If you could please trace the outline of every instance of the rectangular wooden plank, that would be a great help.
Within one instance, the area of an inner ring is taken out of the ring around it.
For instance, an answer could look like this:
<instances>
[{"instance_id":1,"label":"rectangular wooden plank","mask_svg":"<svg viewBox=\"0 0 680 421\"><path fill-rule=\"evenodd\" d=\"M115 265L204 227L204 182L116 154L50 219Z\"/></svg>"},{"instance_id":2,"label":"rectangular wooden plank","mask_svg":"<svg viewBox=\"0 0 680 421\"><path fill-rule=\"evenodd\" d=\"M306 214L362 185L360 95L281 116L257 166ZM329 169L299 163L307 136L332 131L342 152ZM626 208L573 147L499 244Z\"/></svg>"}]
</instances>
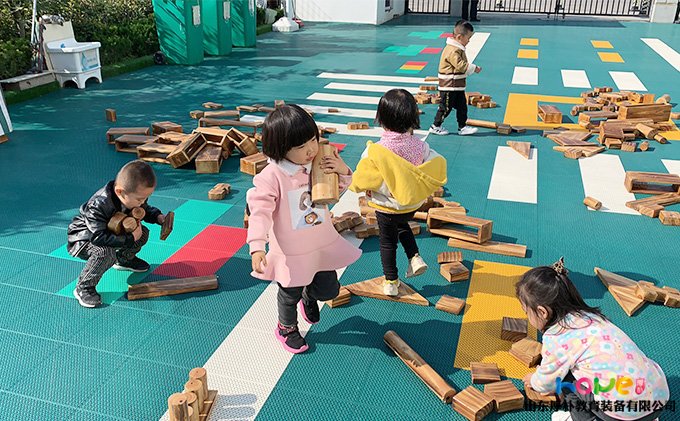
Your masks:
<instances>
[{"instance_id":1,"label":"rectangular wooden plank","mask_svg":"<svg viewBox=\"0 0 680 421\"><path fill-rule=\"evenodd\" d=\"M453 238L450 238L447 243L449 247L459 248L476 251L524 258L526 255L526 245L505 243L489 240L481 244L474 243Z\"/></svg>"},{"instance_id":2,"label":"rectangular wooden plank","mask_svg":"<svg viewBox=\"0 0 680 421\"><path fill-rule=\"evenodd\" d=\"M160 281L143 283L129 286L127 297L128 300L134 300L172 295L209 290L213 290L218 288L218 281L216 275L175 279Z\"/></svg>"}]
</instances>

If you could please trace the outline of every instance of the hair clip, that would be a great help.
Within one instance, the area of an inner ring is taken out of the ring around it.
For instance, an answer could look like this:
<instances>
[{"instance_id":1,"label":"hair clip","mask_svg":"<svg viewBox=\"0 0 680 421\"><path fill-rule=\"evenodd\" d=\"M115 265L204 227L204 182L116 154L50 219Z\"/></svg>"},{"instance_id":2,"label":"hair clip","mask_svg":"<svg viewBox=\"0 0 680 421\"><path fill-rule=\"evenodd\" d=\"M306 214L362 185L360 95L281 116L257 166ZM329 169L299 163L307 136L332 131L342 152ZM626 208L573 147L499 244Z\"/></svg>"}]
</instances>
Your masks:
<instances>
[{"instance_id":1,"label":"hair clip","mask_svg":"<svg viewBox=\"0 0 680 421\"><path fill-rule=\"evenodd\" d=\"M566 268L564 264L564 257L560 257L560 259L554 263L552 265L553 270L554 269L557 274L562 275L566 275L568 274L568 270Z\"/></svg>"}]
</instances>

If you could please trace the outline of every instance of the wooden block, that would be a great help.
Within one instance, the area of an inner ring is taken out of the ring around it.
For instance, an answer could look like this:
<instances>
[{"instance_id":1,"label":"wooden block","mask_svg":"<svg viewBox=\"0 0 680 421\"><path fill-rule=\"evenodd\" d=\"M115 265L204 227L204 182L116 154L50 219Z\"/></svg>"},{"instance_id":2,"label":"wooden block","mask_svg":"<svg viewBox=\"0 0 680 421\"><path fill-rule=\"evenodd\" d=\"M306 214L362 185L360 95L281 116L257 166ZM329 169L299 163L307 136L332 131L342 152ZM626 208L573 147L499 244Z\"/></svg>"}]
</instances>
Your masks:
<instances>
[{"instance_id":1,"label":"wooden block","mask_svg":"<svg viewBox=\"0 0 680 421\"><path fill-rule=\"evenodd\" d=\"M637 297L644 300L648 302L653 302L657 301L658 295L653 287L648 286L649 283L640 281L636 287L635 293Z\"/></svg>"},{"instance_id":2,"label":"wooden block","mask_svg":"<svg viewBox=\"0 0 680 421\"><path fill-rule=\"evenodd\" d=\"M422 212L418 211L416 212L415 213L413 219L425 221L427 220L427 212Z\"/></svg>"},{"instance_id":3,"label":"wooden block","mask_svg":"<svg viewBox=\"0 0 680 421\"><path fill-rule=\"evenodd\" d=\"M627 171L624 183L627 190L632 193L658 194L669 193L676 193L680 192L680 175L664 173L641 172Z\"/></svg>"},{"instance_id":4,"label":"wooden block","mask_svg":"<svg viewBox=\"0 0 680 421\"><path fill-rule=\"evenodd\" d=\"M562 123L562 114L560 110L556 106L552 105L538 105L538 117L545 123L559 124Z\"/></svg>"},{"instance_id":5,"label":"wooden block","mask_svg":"<svg viewBox=\"0 0 680 421\"><path fill-rule=\"evenodd\" d=\"M322 167L323 159L333 157L337 150L331 144L320 144L318 147L318 152L314 158L312 163L310 179L311 187L311 200L316 205L331 205L337 203L340 195L339 184L339 176L335 173L327 174Z\"/></svg>"},{"instance_id":6,"label":"wooden block","mask_svg":"<svg viewBox=\"0 0 680 421\"><path fill-rule=\"evenodd\" d=\"M350 302L351 298L351 294L349 290L345 287L341 287L337 296L331 300L325 301L326 305L327 305L331 308L333 308L344 305Z\"/></svg>"},{"instance_id":7,"label":"wooden block","mask_svg":"<svg viewBox=\"0 0 680 421\"><path fill-rule=\"evenodd\" d=\"M154 135L163 133L168 132L175 132L182 133L182 127L180 124L174 123L170 121L162 121L160 122L156 122L152 123L152 131Z\"/></svg>"},{"instance_id":8,"label":"wooden block","mask_svg":"<svg viewBox=\"0 0 680 421\"><path fill-rule=\"evenodd\" d=\"M178 146L192 135L170 131L158 134L156 142L159 143Z\"/></svg>"},{"instance_id":9,"label":"wooden block","mask_svg":"<svg viewBox=\"0 0 680 421\"><path fill-rule=\"evenodd\" d=\"M136 135L122 135L114 140L116 152L137 153L137 147L144 144L151 143L155 142L158 138L156 136Z\"/></svg>"},{"instance_id":10,"label":"wooden block","mask_svg":"<svg viewBox=\"0 0 680 421\"><path fill-rule=\"evenodd\" d=\"M451 296L443 295L438 301L435 306L436 309L439 310L458 315L464 309L465 305L465 301Z\"/></svg>"},{"instance_id":11,"label":"wooden block","mask_svg":"<svg viewBox=\"0 0 680 421\"><path fill-rule=\"evenodd\" d=\"M498 242L489 240L481 244L474 243L453 238L450 238L447 243L449 247L466 249L468 250L518 257L524 258L526 255L526 246L524 245Z\"/></svg>"},{"instance_id":12,"label":"wooden block","mask_svg":"<svg viewBox=\"0 0 680 421\"><path fill-rule=\"evenodd\" d=\"M223 160L221 147L214 145L207 145L195 158L196 173L219 173L221 165Z\"/></svg>"},{"instance_id":13,"label":"wooden block","mask_svg":"<svg viewBox=\"0 0 680 421\"><path fill-rule=\"evenodd\" d=\"M613 285L609 287L609 291L617 302L628 316L632 316L636 312L644 305L645 301L636 296L636 286L621 286Z\"/></svg>"},{"instance_id":14,"label":"wooden block","mask_svg":"<svg viewBox=\"0 0 680 421\"><path fill-rule=\"evenodd\" d=\"M346 230L351 229L364 223L361 215L355 212L348 211L344 213L340 216L332 218L333 224L337 232L342 232Z\"/></svg>"},{"instance_id":15,"label":"wooden block","mask_svg":"<svg viewBox=\"0 0 680 421\"><path fill-rule=\"evenodd\" d=\"M583 154L582 150L573 148L568 148L570 149L565 150L563 154L565 158L573 159L577 160L583 156Z\"/></svg>"},{"instance_id":16,"label":"wooden block","mask_svg":"<svg viewBox=\"0 0 680 421\"><path fill-rule=\"evenodd\" d=\"M663 136L659 134L658 134L654 136L654 140L661 144L665 144L668 143L667 139Z\"/></svg>"},{"instance_id":17,"label":"wooden block","mask_svg":"<svg viewBox=\"0 0 680 421\"><path fill-rule=\"evenodd\" d=\"M598 267L594 267L594 272L598 277L607 289L612 286L621 286L636 287L638 283L635 281L625 277L605 270Z\"/></svg>"},{"instance_id":18,"label":"wooden block","mask_svg":"<svg viewBox=\"0 0 680 421\"><path fill-rule=\"evenodd\" d=\"M203 117L204 117L205 112L202 110L192 110L194 111L190 111L189 114L192 119L199 119Z\"/></svg>"},{"instance_id":19,"label":"wooden block","mask_svg":"<svg viewBox=\"0 0 680 421\"><path fill-rule=\"evenodd\" d=\"M664 301L664 305L668 307L679 308L680 308L680 294L669 294L671 293L667 294L665 299Z\"/></svg>"},{"instance_id":20,"label":"wooden block","mask_svg":"<svg viewBox=\"0 0 680 421\"><path fill-rule=\"evenodd\" d=\"M259 150L254 139L245 134L237 129L232 128L227 131L227 137L231 140L242 155L247 156L258 154Z\"/></svg>"},{"instance_id":21,"label":"wooden block","mask_svg":"<svg viewBox=\"0 0 680 421\"><path fill-rule=\"evenodd\" d=\"M206 102L202 104L203 107L209 109L219 109L223 108L223 105L218 103L210 102Z\"/></svg>"},{"instance_id":22,"label":"wooden block","mask_svg":"<svg viewBox=\"0 0 680 421\"><path fill-rule=\"evenodd\" d=\"M674 226L680 226L680 212L672 211L659 211L659 219L663 225Z\"/></svg>"},{"instance_id":23,"label":"wooden block","mask_svg":"<svg viewBox=\"0 0 680 421\"><path fill-rule=\"evenodd\" d=\"M167 157L168 160L174 168L178 168L192 161L201 151L206 145L205 138L199 133L192 133L171 153Z\"/></svg>"},{"instance_id":24,"label":"wooden block","mask_svg":"<svg viewBox=\"0 0 680 421\"><path fill-rule=\"evenodd\" d=\"M643 199L639 199L634 201L626 202L626 206L632 209L637 210L641 207L651 204L656 204L664 206L669 206L680 202L680 194L674 193L668 193L664 194L661 194L648 197Z\"/></svg>"},{"instance_id":25,"label":"wooden block","mask_svg":"<svg viewBox=\"0 0 680 421\"><path fill-rule=\"evenodd\" d=\"M549 404L557 402L557 396L553 393L546 394L542 394L533 390L529 384L524 385L526 395L528 399L536 403L540 403Z\"/></svg>"},{"instance_id":26,"label":"wooden block","mask_svg":"<svg viewBox=\"0 0 680 421\"><path fill-rule=\"evenodd\" d=\"M501 339L509 341L516 342L522 339L527 337L528 331L528 321L525 319L512 318L508 317L503 317L502 322Z\"/></svg>"},{"instance_id":27,"label":"wooden block","mask_svg":"<svg viewBox=\"0 0 680 421\"><path fill-rule=\"evenodd\" d=\"M680 120L680 112L671 112L670 119L675 120Z\"/></svg>"},{"instance_id":28,"label":"wooden block","mask_svg":"<svg viewBox=\"0 0 680 421\"><path fill-rule=\"evenodd\" d=\"M606 138L604 143L607 148L612 149L621 149L622 145L623 142L621 140L617 139Z\"/></svg>"},{"instance_id":29,"label":"wooden block","mask_svg":"<svg viewBox=\"0 0 680 421\"><path fill-rule=\"evenodd\" d=\"M655 103L658 104L670 104L671 100L671 98L669 94L663 94L663 95L656 99Z\"/></svg>"},{"instance_id":30,"label":"wooden block","mask_svg":"<svg viewBox=\"0 0 680 421\"><path fill-rule=\"evenodd\" d=\"M160 240L165 241L171 233L174 227L174 211L170 211L165 215L165 219L161 227Z\"/></svg>"},{"instance_id":31,"label":"wooden block","mask_svg":"<svg viewBox=\"0 0 680 421\"><path fill-rule=\"evenodd\" d=\"M641 142L639 147L641 151L647 151L649 148L649 142L645 140L646 141Z\"/></svg>"},{"instance_id":32,"label":"wooden block","mask_svg":"<svg viewBox=\"0 0 680 421\"><path fill-rule=\"evenodd\" d=\"M218 281L215 275L197 277L174 279L161 281L140 283L141 284L130 285L127 294L127 300L133 300L181 294L200 291L213 290L218 288Z\"/></svg>"},{"instance_id":33,"label":"wooden block","mask_svg":"<svg viewBox=\"0 0 680 421\"><path fill-rule=\"evenodd\" d=\"M116 212L110 219L107 225L107 229L112 232L116 235L121 235L125 233L125 230L123 226L123 221L129 216L122 212Z\"/></svg>"},{"instance_id":34,"label":"wooden block","mask_svg":"<svg viewBox=\"0 0 680 421\"><path fill-rule=\"evenodd\" d=\"M501 380L499 371L498 367L496 363L470 362L470 367L472 382L474 384L483 384L496 382Z\"/></svg>"},{"instance_id":35,"label":"wooden block","mask_svg":"<svg viewBox=\"0 0 680 421\"><path fill-rule=\"evenodd\" d=\"M106 109L105 112L107 121L114 122L118 121L117 120L116 110L114 109Z\"/></svg>"},{"instance_id":36,"label":"wooden block","mask_svg":"<svg viewBox=\"0 0 680 421\"><path fill-rule=\"evenodd\" d=\"M523 338L513 344L509 351L510 354L529 368L536 366L540 362L542 345L538 342L530 338Z\"/></svg>"},{"instance_id":37,"label":"wooden block","mask_svg":"<svg viewBox=\"0 0 680 421\"><path fill-rule=\"evenodd\" d=\"M328 113L339 113L340 111L339 109L335 108L328 108Z\"/></svg>"},{"instance_id":38,"label":"wooden block","mask_svg":"<svg viewBox=\"0 0 680 421\"><path fill-rule=\"evenodd\" d=\"M263 105L259 105L257 109L258 112L269 113L273 112L275 109L276 108L268 107Z\"/></svg>"},{"instance_id":39,"label":"wooden block","mask_svg":"<svg viewBox=\"0 0 680 421\"><path fill-rule=\"evenodd\" d=\"M424 91L435 91L439 88L438 87L437 85L420 85L419 88L419 90Z\"/></svg>"},{"instance_id":40,"label":"wooden block","mask_svg":"<svg viewBox=\"0 0 680 421\"><path fill-rule=\"evenodd\" d=\"M398 290L398 296L388 296L383 294L383 288L382 284L384 279L383 275L379 277L344 286L354 295L404 303L425 306L429 306L427 299L420 295L404 282L401 280Z\"/></svg>"},{"instance_id":41,"label":"wooden block","mask_svg":"<svg viewBox=\"0 0 680 421\"><path fill-rule=\"evenodd\" d=\"M512 131L518 133L524 133L528 130L524 127L512 126Z\"/></svg>"},{"instance_id":42,"label":"wooden block","mask_svg":"<svg viewBox=\"0 0 680 421\"><path fill-rule=\"evenodd\" d=\"M145 143L136 147L136 150L138 158L145 161L169 164L168 155L176 150L177 146L173 145L154 143Z\"/></svg>"},{"instance_id":43,"label":"wooden block","mask_svg":"<svg viewBox=\"0 0 680 421\"><path fill-rule=\"evenodd\" d=\"M230 192L231 188L230 184L226 183L217 183L208 193L208 198L211 200L221 200L225 198Z\"/></svg>"},{"instance_id":44,"label":"wooden block","mask_svg":"<svg viewBox=\"0 0 680 421\"><path fill-rule=\"evenodd\" d=\"M253 176L257 174L263 170L267 166L268 162L268 158L261 152L259 153L241 158L240 163L240 171L244 173L249 174Z\"/></svg>"},{"instance_id":45,"label":"wooden block","mask_svg":"<svg viewBox=\"0 0 680 421\"><path fill-rule=\"evenodd\" d=\"M614 112L607 111L601 110L603 111L584 111L579 114L578 124L585 128L589 123L591 124L593 123L611 119L616 119L618 115Z\"/></svg>"},{"instance_id":46,"label":"wooden block","mask_svg":"<svg viewBox=\"0 0 680 421\"><path fill-rule=\"evenodd\" d=\"M466 120L466 125L477 127L487 128L492 129L497 129L499 125L499 123L489 121L470 119Z\"/></svg>"},{"instance_id":47,"label":"wooden block","mask_svg":"<svg viewBox=\"0 0 680 421\"><path fill-rule=\"evenodd\" d=\"M368 122L350 122L348 123L347 124L347 129L352 130L361 130L370 129Z\"/></svg>"},{"instance_id":48,"label":"wooden block","mask_svg":"<svg viewBox=\"0 0 680 421\"><path fill-rule=\"evenodd\" d=\"M493 398L495 405L495 410L500 413L516 410L524 409L524 396L514 385L510 379L487 384L484 387L484 393Z\"/></svg>"},{"instance_id":49,"label":"wooden block","mask_svg":"<svg viewBox=\"0 0 680 421\"><path fill-rule=\"evenodd\" d=\"M636 125L636 129L641 135L643 137L647 139L654 139L654 137L658 134L658 130L645 124L640 123Z\"/></svg>"},{"instance_id":50,"label":"wooden block","mask_svg":"<svg viewBox=\"0 0 680 421\"><path fill-rule=\"evenodd\" d=\"M201 117L212 118L221 118L228 117L234 120L240 120L240 110L220 110L218 111L205 111Z\"/></svg>"},{"instance_id":51,"label":"wooden block","mask_svg":"<svg viewBox=\"0 0 680 421\"><path fill-rule=\"evenodd\" d=\"M655 218L659 217L659 213L665 209L663 206L655 204L651 204L639 207L637 211L641 214L647 216L651 218Z\"/></svg>"},{"instance_id":52,"label":"wooden block","mask_svg":"<svg viewBox=\"0 0 680 421\"><path fill-rule=\"evenodd\" d=\"M9 139L9 137L5 134L1 134L0 137L0 144L1 144L8 141Z\"/></svg>"},{"instance_id":53,"label":"wooden block","mask_svg":"<svg viewBox=\"0 0 680 421\"><path fill-rule=\"evenodd\" d=\"M612 92L614 88L605 86L603 87L595 87L594 90L594 94L596 94L592 96L598 95L601 93Z\"/></svg>"},{"instance_id":54,"label":"wooden block","mask_svg":"<svg viewBox=\"0 0 680 421\"><path fill-rule=\"evenodd\" d=\"M440 273L448 282L452 282L466 280L469 278L469 270L462 263L458 261L459 262L453 262L441 264L440 269Z\"/></svg>"},{"instance_id":55,"label":"wooden block","mask_svg":"<svg viewBox=\"0 0 680 421\"><path fill-rule=\"evenodd\" d=\"M453 402L452 406L454 410L470 421L477 421L481 420L493 410L494 402L490 396L480 391L473 386L470 386L461 391L453 397Z\"/></svg>"},{"instance_id":56,"label":"wooden block","mask_svg":"<svg viewBox=\"0 0 680 421\"><path fill-rule=\"evenodd\" d=\"M414 221L409 221L409 227L410 227L413 234L414 235L419 235L421 232L421 225L418 223ZM375 222L377 225L377 220Z\"/></svg>"},{"instance_id":57,"label":"wooden block","mask_svg":"<svg viewBox=\"0 0 680 421\"><path fill-rule=\"evenodd\" d=\"M120 136L128 134L131 135L150 135L150 127L117 127L108 129L106 133L107 140L109 144L113 144L116 138Z\"/></svg>"},{"instance_id":58,"label":"wooden block","mask_svg":"<svg viewBox=\"0 0 680 421\"><path fill-rule=\"evenodd\" d=\"M528 159L530 158L531 143L529 142L525 142L507 141L507 145L511 147L512 149L516 151L525 158Z\"/></svg>"},{"instance_id":59,"label":"wooden block","mask_svg":"<svg viewBox=\"0 0 680 421\"><path fill-rule=\"evenodd\" d=\"M427 224L430 232L437 235L474 242L480 244L485 242L491 239L493 221L461 215L451 210L455 208L433 208L428 211L428 219ZM461 228L455 228L451 227L443 228L436 228L441 223L453 224ZM462 227L471 228L477 232L465 231Z\"/></svg>"},{"instance_id":60,"label":"wooden block","mask_svg":"<svg viewBox=\"0 0 680 421\"><path fill-rule=\"evenodd\" d=\"M556 133L548 133L546 137L552 140L556 143L561 146L578 147L596 147L599 145L586 141L593 135L588 132L566 131L561 131Z\"/></svg>"},{"instance_id":61,"label":"wooden block","mask_svg":"<svg viewBox=\"0 0 680 421\"><path fill-rule=\"evenodd\" d=\"M590 208L595 210L599 210L602 206L602 203L598 200L589 196L584 199L583 204Z\"/></svg>"},{"instance_id":62,"label":"wooden block","mask_svg":"<svg viewBox=\"0 0 680 421\"><path fill-rule=\"evenodd\" d=\"M254 106L240 105L241 106L237 106L236 109L241 112L256 112L258 111L258 107Z\"/></svg>"},{"instance_id":63,"label":"wooden block","mask_svg":"<svg viewBox=\"0 0 680 421\"><path fill-rule=\"evenodd\" d=\"M369 224L363 223L357 226L352 229L355 234L356 238L363 239L368 238L372 236L379 236L379 229L377 224Z\"/></svg>"},{"instance_id":64,"label":"wooden block","mask_svg":"<svg viewBox=\"0 0 680 421\"><path fill-rule=\"evenodd\" d=\"M668 292L668 290L659 287L651 283L646 281L641 280L637 282L637 285L642 287L644 291L652 291L655 295L655 302L664 302L665 299ZM637 294L637 287L636 288L636 297L644 299Z\"/></svg>"},{"instance_id":65,"label":"wooden block","mask_svg":"<svg viewBox=\"0 0 680 421\"><path fill-rule=\"evenodd\" d=\"M439 81L438 76L426 76L424 80L425 82L432 81Z\"/></svg>"},{"instance_id":66,"label":"wooden block","mask_svg":"<svg viewBox=\"0 0 680 421\"><path fill-rule=\"evenodd\" d=\"M627 105L620 105L618 112L618 119L645 118L650 118L655 122L662 122L670 120L670 114L672 106L671 104L631 104Z\"/></svg>"},{"instance_id":67,"label":"wooden block","mask_svg":"<svg viewBox=\"0 0 680 421\"><path fill-rule=\"evenodd\" d=\"M635 142L623 142L621 145L621 150L625 152L635 152L637 148L637 143Z\"/></svg>"},{"instance_id":68,"label":"wooden block","mask_svg":"<svg viewBox=\"0 0 680 421\"><path fill-rule=\"evenodd\" d=\"M462 253L459 251L446 251L448 252L443 252L438 254L438 264L450 263L455 262L461 262L462 260Z\"/></svg>"},{"instance_id":69,"label":"wooden block","mask_svg":"<svg viewBox=\"0 0 680 421\"><path fill-rule=\"evenodd\" d=\"M191 408L188 407L187 398L187 394L183 393L173 393L168 399L168 412L170 421L189 421L190 418Z\"/></svg>"},{"instance_id":70,"label":"wooden block","mask_svg":"<svg viewBox=\"0 0 680 421\"><path fill-rule=\"evenodd\" d=\"M496 130L498 134L507 135L511 134L512 132L512 126L505 124L498 124Z\"/></svg>"}]
</instances>

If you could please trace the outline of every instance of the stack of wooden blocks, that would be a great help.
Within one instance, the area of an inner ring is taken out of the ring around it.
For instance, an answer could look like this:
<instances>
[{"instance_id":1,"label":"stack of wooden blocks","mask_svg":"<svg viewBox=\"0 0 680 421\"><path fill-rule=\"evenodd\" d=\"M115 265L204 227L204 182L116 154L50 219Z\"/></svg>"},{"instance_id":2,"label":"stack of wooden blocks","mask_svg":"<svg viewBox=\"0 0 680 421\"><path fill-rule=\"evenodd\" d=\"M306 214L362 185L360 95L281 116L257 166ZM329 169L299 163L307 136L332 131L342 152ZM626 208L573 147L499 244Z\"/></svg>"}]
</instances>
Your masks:
<instances>
[{"instance_id":1,"label":"stack of wooden blocks","mask_svg":"<svg viewBox=\"0 0 680 421\"><path fill-rule=\"evenodd\" d=\"M469 270L462 264L462 253L458 251L451 252L443 252L438 254L438 262L440 266L440 274L449 282L453 282L467 280L469 277Z\"/></svg>"},{"instance_id":2,"label":"stack of wooden blocks","mask_svg":"<svg viewBox=\"0 0 680 421\"><path fill-rule=\"evenodd\" d=\"M647 302L654 303L662 303L667 307L677 308L680 307L680 290L667 286L659 287L647 281L635 281L620 275L596 267L594 271L603 284L628 316L632 316L636 312Z\"/></svg>"},{"instance_id":3,"label":"stack of wooden blocks","mask_svg":"<svg viewBox=\"0 0 680 421\"><path fill-rule=\"evenodd\" d=\"M422 91L417 93L413 96L418 104L439 104L440 100L440 97L439 93L427 93L432 90L427 89L429 90L424 92ZM431 85L434 86L436 85Z\"/></svg>"},{"instance_id":4,"label":"stack of wooden blocks","mask_svg":"<svg viewBox=\"0 0 680 421\"><path fill-rule=\"evenodd\" d=\"M468 105L472 105L478 108L495 108L497 105L492 99L491 95L483 94L479 92L466 92L466 100Z\"/></svg>"},{"instance_id":5,"label":"stack of wooden blocks","mask_svg":"<svg viewBox=\"0 0 680 421\"><path fill-rule=\"evenodd\" d=\"M183 392L172 394L168 399L168 412L170 421L191 421L208 420L217 396L217 390L209 390L208 386L207 371L203 368L194 368L189 373L189 380L185 383Z\"/></svg>"},{"instance_id":6,"label":"stack of wooden blocks","mask_svg":"<svg viewBox=\"0 0 680 421\"><path fill-rule=\"evenodd\" d=\"M680 212L674 211L666 211L665 206L673 205L680 202L680 176L674 174L645 172L636 172L630 171L626 173L624 184L628 192L643 194L649 194L653 196L628 202L627 201L626 206L637 211L641 214L653 218L658 218L662 224L672 226L680 226Z\"/></svg>"}]
</instances>

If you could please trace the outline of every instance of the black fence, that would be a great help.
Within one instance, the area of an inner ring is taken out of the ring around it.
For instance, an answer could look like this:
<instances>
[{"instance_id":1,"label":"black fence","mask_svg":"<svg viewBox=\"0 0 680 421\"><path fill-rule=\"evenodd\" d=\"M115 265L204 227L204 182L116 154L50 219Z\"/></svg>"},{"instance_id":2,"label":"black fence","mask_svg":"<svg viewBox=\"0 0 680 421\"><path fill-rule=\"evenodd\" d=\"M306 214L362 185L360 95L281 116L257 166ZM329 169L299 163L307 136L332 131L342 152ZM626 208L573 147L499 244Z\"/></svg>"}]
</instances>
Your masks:
<instances>
[{"instance_id":1,"label":"black fence","mask_svg":"<svg viewBox=\"0 0 680 421\"><path fill-rule=\"evenodd\" d=\"M625 16L648 16L650 4L650 0L479 0L478 11L489 12L534 13L561 15Z\"/></svg>"},{"instance_id":2,"label":"black fence","mask_svg":"<svg viewBox=\"0 0 680 421\"><path fill-rule=\"evenodd\" d=\"M407 13L422 14L450 14L450 0L406 0L406 9Z\"/></svg>"}]
</instances>

